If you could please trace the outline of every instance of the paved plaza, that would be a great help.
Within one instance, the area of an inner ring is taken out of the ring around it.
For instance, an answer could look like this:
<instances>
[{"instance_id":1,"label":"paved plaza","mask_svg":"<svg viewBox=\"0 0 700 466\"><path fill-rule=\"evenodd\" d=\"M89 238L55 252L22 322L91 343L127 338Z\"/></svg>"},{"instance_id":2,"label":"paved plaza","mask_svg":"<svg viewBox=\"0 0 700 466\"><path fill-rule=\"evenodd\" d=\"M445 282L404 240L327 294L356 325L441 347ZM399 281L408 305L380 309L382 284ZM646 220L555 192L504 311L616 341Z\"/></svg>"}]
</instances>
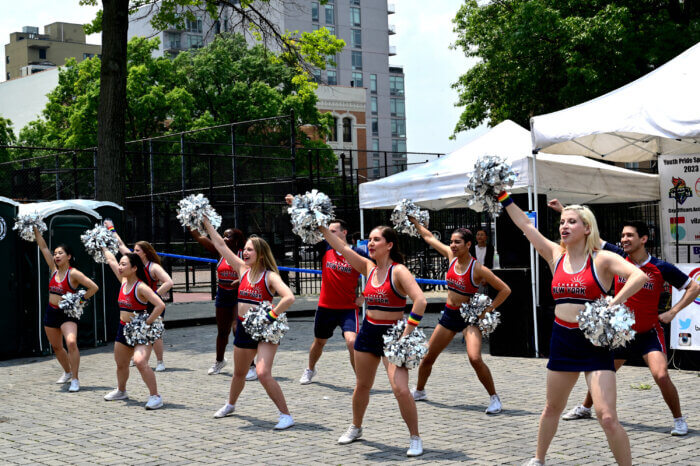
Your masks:
<instances>
[{"instance_id":1,"label":"paved plaza","mask_svg":"<svg viewBox=\"0 0 700 466\"><path fill-rule=\"evenodd\" d=\"M67 387L54 384L61 370L53 357L29 358L0 362L0 461L6 464L184 464L196 463L229 464L394 464L406 462L428 464L518 464L532 457L535 446L538 418L544 403L545 360L485 356L505 408L501 415L485 416L488 397L469 366L460 336L456 338L437 362L427 388L430 401L418 403L420 425L425 455L411 460L405 456L409 438L383 369L379 372L365 421L363 439L345 447L335 443L350 423L353 376L343 340L337 334L331 339L318 366L319 372L312 385L302 386L297 382L305 366L312 336L312 317L290 318L291 329L278 352L273 373L281 385L297 425L286 431L272 431L278 413L258 382L248 382L233 416L217 420L211 416L226 401L232 368L229 364L221 376L206 375L212 362L216 328L212 325L177 328L166 332L166 372L156 374L165 408L150 412L143 409L148 393L135 367L131 369L128 401L104 402L103 395L115 387L116 379L111 345L82 352L79 393L67 393ZM671 417L647 368L624 367L618 379L618 412L630 437L635 464L700 464L700 379L697 372L672 371L691 430L687 438L670 437ZM547 464L609 464L613 462L603 433L596 420L562 422L550 451ZM570 398L569 408L583 398L585 385L582 378ZM438 315L430 314L423 321L427 334L434 328Z\"/></svg>"}]
</instances>

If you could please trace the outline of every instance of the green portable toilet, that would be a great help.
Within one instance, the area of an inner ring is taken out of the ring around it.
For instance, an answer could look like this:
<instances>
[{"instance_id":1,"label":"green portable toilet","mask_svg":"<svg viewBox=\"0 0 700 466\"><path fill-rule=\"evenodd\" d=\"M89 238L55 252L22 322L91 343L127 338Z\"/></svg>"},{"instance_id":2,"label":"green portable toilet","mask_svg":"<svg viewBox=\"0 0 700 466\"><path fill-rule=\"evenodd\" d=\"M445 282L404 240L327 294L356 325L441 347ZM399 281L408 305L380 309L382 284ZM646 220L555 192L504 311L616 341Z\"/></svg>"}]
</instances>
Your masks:
<instances>
[{"instance_id":1,"label":"green portable toilet","mask_svg":"<svg viewBox=\"0 0 700 466\"><path fill-rule=\"evenodd\" d=\"M100 292L89 301L80 320L78 334L78 343L80 347L93 347L106 342L104 295L103 264L97 264L85 250L79 236L102 221L101 216L97 211L84 206L66 201L53 201L40 203L24 204L19 205L19 214L26 214L36 211L42 215L49 230L43 235L50 250L63 242L72 249L77 268L96 283L100 288ZM22 245L20 253L20 267L23 277L21 281L22 313L24 320L21 324L21 350L23 354L49 354L50 347L43 328L43 318L48 302L48 291L49 269L35 242L29 242L18 240Z\"/></svg>"},{"instance_id":2,"label":"green portable toilet","mask_svg":"<svg viewBox=\"0 0 700 466\"><path fill-rule=\"evenodd\" d=\"M17 351L19 344L18 322L20 321L18 296L19 277L17 267L18 262L17 247L17 242L21 240L16 233L12 231L19 204L5 197L0 197L0 255L3 259L3 263L0 269L0 301L3 305L0 309L0 359L6 359L17 356Z\"/></svg>"},{"instance_id":3,"label":"green portable toilet","mask_svg":"<svg viewBox=\"0 0 700 466\"><path fill-rule=\"evenodd\" d=\"M103 303L103 308L105 312L104 319L104 343L114 341L118 329L119 321L119 308L117 298L120 286L120 282L114 277L112 272L106 264L101 269L104 286L100 292ZM115 226L116 231L123 235L124 229L124 208L116 203L105 201L100 201L85 199L73 199L68 202L86 207L94 210L102 216L102 219L111 219Z\"/></svg>"}]
</instances>

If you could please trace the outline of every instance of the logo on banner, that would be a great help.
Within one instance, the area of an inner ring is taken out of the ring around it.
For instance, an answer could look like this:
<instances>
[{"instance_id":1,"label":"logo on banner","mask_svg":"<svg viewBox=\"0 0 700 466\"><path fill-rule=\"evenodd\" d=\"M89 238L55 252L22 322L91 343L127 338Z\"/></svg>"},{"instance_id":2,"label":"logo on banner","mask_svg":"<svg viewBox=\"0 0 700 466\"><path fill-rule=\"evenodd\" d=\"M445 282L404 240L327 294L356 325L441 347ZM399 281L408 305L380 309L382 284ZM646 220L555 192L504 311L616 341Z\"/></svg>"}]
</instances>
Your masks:
<instances>
[{"instance_id":1,"label":"logo on banner","mask_svg":"<svg viewBox=\"0 0 700 466\"><path fill-rule=\"evenodd\" d=\"M673 187L669 189L669 198L677 200L679 204L683 204L689 197L692 197L692 189L686 185L685 180L679 177L672 177Z\"/></svg>"},{"instance_id":2,"label":"logo on banner","mask_svg":"<svg viewBox=\"0 0 700 466\"><path fill-rule=\"evenodd\" d=\"M684 239L686 235L685 228L682 227L681 224L685 224L685 217L670 217L670 228L671 236L675 241L675 239L682 240Z\"/></svg>"},{"instance_id":3,"label":"logo on banner","mask_svg":"<svg viewBox=\"0 0 700 466\"><path fill-rule=\"evenodd\" d=\"M700 284L700 268L695 268L690 272L689 277L696 282ZM700 305L700 296L698 296L693 302Z\"/></svg>"},{"instance_id":4,"label":"logo on banner","mask_svg":"<svg viewBox=\"0 0 700 466\"><path fill-rule=\"evenodd\" d=\"M695 183L695 192L697 196L700 196L700 178L698 178Z\"/></svg>"}]
</instances>

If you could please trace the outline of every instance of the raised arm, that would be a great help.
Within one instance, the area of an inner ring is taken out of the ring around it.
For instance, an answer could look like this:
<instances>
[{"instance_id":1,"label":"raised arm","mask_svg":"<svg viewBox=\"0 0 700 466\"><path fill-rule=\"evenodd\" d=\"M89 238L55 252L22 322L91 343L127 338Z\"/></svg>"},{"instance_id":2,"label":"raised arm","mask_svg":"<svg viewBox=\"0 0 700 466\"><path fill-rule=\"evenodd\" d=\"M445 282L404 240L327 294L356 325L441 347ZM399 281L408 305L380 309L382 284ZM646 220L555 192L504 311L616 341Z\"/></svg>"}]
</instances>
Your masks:
<instances>
[{"instance_id":1,"label":"raised arm","mask_svg":"<svg viewBox=\"0 0 700 466\"><path fill-rule=\"evenodd\" d=\"M524 234L540 255L551 265L554 259L560 255L561 247L548 239L538 231L526 215L510 198L508 194L504 192L499 197L506 212L515 224Z\"/></svg>"},{"instance_id":2,"label":"raised arm","mask_svg":"<svg viewBox=\"0 0 700 466\"><path fill-rule=\"evenodd\" d=\"M228 264L240 275L242 275L243 270L242 270L245 265L244 261L228 248L223 239L213 227L206 217L203 221L203 223L211 239L211 242L221 256L225 258Z\"/></svg>"},{"instance_id":3,"label":"raised arm","mask_svg":"<svg viewBox=\"0 0 700 466\"><path fill-rule=\"evenodd\" d=\"M322 226L318 228L330 246L343 256L352 267L359 272L367 276L372 267L374 267L374 263L370 260L362 256L356 252L344 241L339 238L328 230L328 228Z\"/></svg>"},{"instance_id":4,"label":"raised arm","mask_svg":"<svg viewBox=\"0 0 700 466\"><path fill-rule=\"evenodd\" d=\"M268 283L276 294L280 296L280 300L274 308L273 311L278 316L283 313L295 302L295 298L289 287L284 282L278 274L269 271L268 276Z\"/></svg>"},{"instance_id":5,"label":"raised arm","mask_svg":"<svg viewBox=\"0 0 700 466\"><path fill-rule=\"evenodd\" d=\"M190 233L193 238L208 251L213 254L219 254L216 248L210 239L206 237L201 235L198 231L194 229L189 229Z\"/></svg>"},{"instance_id":6,"label":"raised arm","mask_svg":"<svg viewBox=\"0 0 700 466\"><path fill-rule=\"evenodd\" d=\"M394 274L392 278L396 280L398 287L398 291L410 297L412 303L412 307L405 331L402 336L406 336L412 332L422 318L427 305L427 301L422 291L410 271L404 265L399 265L392 268ZM417 315L418 319L412 318Z\"/></svg>"},{"instance_id":7,"label":"raised arm","mask_svg":"<svg viewBox=\"0 0 700 466\"><path fill-rule=\"evenodd\" d=\"M510 287L485 266L475 261L475 280L477 283L486 282L498 292L492 303L491 308L486 310L489 312L499 307L511 293Z\"/></svg>"},{"instance_id":8,"label":"raised arm","mask_svg":"<svg viewBox=\"0 0 700 466\"><path fill-rule=\"evenodd\" d=\"M116 231L114 225L113 221L106 219L103 223L106 228L112 232L112 233L118 241L119 252L123 255L132 252L126 245Z\"/></svg>"},{"instance_id":9,"label":"raised arm","mask_svg":"<svg viewBox=\"0 0 700 466\"><path fill-rule=\"evenodd\" d=\"M638 292L648 280L647 275L638 268L618 255L608 251L598 251L596 259L601 261L602 269L606 271L608 275L613 276L617 275L626 279L626 282L622 289L615 295L611 302L611 305L624 303L629 298Z\"/></svg>"},{"instance_id":10,"label":"raised arm","mask_svg":"<svg viewBox=\"0 0 700 466\"><path fill-rule=\"evenodd\" d=\"M421 224L414 218L409 216L408 217L411 222L416 228L422 239L429 245L443 256L449 259L451 258L451 250L449 246L444 244L436 238L434 236L426 227Z\"/></svg>"},{"instance_id":11,"label":"raised arm","mask_svg":"<svg viewBox=\"0 0 700 466\"><path fill-rule=\"evenodd\" d=\"M161 284L159 288L156 291L157 294L162 297L173 287L173 283L172 279L164 269L162 266L154 263L152 263L150 271L153 275Z\"/></svg>"},{"instance_id":12,"label":"raised arm","mask_svg":"<svg viewBox=\"0 0 700 466\"><path fill-rule=\"evenodd\" d=\"M153 310L146 321L147 324L150 325L161 315L165 308L165 305L160 296L143 282L140 282L137 290L137 294L142 301L146 300L154 306Z\"/></svg>"},{"instance_id":13,"label":"raised arm","mask_svg":"<svg viewBox=\"0 0 700 466\"><path fill-rule=\"evenodd\" d=\"M107 261L107 263L115 275L117 279L121 281L121 278L119 273L118 262L115 257L110 251L105 248L102 248L103 253Z\"/></svg>"},{"instance_id":14,"label":"raised arm","mask_svg":"<svg viewBox=\"0 0 700 466\"><path fill-rule=\"evenodd\" d=\"M74 268L69 276L71 281L75 280L79 286L80 285L86 288L86 293L84 297L85 301L90 298L96 294L99 289L98 285L96 284L88 277L85 274ZM72 288L78 288L75 286L71 283Z\"/></svg>"},{"instance_id":15,"label":"raised arm","mask_svg":"<svg viewBox=\"0 0 700 466\"><path fill-rule=\"evenodd\" d=\"M53 255L49 249L41 233L38 228L34 227L34 231L37 244L51 272L55 271L56 266L53 259Z\"/></svg>"}]
</instances>

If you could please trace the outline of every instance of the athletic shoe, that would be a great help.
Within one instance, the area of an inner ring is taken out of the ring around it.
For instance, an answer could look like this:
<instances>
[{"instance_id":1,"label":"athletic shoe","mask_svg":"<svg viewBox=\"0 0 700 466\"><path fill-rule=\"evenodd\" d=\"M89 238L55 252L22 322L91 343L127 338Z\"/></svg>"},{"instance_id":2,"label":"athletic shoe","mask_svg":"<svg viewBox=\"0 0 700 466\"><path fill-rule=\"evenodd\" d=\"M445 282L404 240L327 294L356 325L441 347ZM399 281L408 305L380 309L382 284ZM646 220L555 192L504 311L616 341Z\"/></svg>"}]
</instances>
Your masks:
<instances>
[{"instance_id":1,"label":"athletic shoe","mask_svg":"<svg viewBox=\"0 0 700 466\"><path fill-rule=\"evenodd\" d=\"M280 413L279 418L279 422L274 426L274 430L283 430L291 427L295 424L291 415L287 414Z\"/></svg>"},{"instance_id":2,"label":"athletic shoe","mask_svg":"<svg viewBox=\"0 0 700 466\"><path fill-rule=\"evenodd\" d=\"M70 372L64 372L62 376L56 381L56 384L62 384L70 382L72 378L72 373Z\"/></svg>"},{"instance_id":3,"label":"athletic shoe","mask_svg":"<svg viewBox=\"0 0 700 466\"><path fill-rule=\"evenodd\" d=\"M135 364L133 358L130 360L129 367L135 367Z\"/></svg>"},{"instance_id":4,"label":"athletic shoe","mask_svg":"<svg viewBox=\"0 0 700 466\"><path fill-rule=\"evenodd\" d=\"M495 394L490 397L490 403L488 407L485 412L487 414L496 414L501 412L502 410L502 405L500 399L497 394Z\"/></svg>"},{"instance_id":5,"label":"athletic shoe","mask_svg":"<svg viewBox=\"0 0 700 466\"><path fill-rule=\"evenodd\" d=\"M72 379L69 387L68 392L78 392L80 389L80 384L78 379Z\"/></svg>"},{"instance_id":6,"label":"athletic shoe","mask_svg":"<svg viewBox=\"0 0 700 466\"><path fill-rule=\"evenodd\" d=\"M351 425L347 430L338 440L338 444L345 445L354 442L362 436L362 429L360 426L359 428L351 424Z\"/></svg>"},{"instance_id":7,"label":"athletic shoe","mask_svg":"<svg viewBox=\"0 0 700 466\"><path fill-rule=\"evenodd\" d=\"M428 400L427 395L425 390L422 390L414 389L412 393L413 397L415 401L423 401Z\"/></svg>"},{"instance_id":8,"label":"athletic shoe","mask_svg":"<svg viewBox=\"0 0 700 466\"><path fill-rule=\"evenodd\" d=\"M671 432L671 436L683 436L687 435L688 431L688 426L686 421L684 417L674 418L674 426Z\"/></svg>"},{"instance_id":9,"label":"athletic shoe","mask_svg":"<svg viewBox=\"0 0 700 466\"><path fill-rule=\"evenodd\" d=\"M158 361L156 366L154 370L156 371L154 372L161 372L165 371L165 367L163 361Z\"/></svg>"},{"instance_id":10,"label":"athletic shoe","mask_svg":"<svg viewBox=\"0 0 700 466\"><path fill-rule=\"evenodd\" d=\"M527 462L522 465L525 466L543 466L546 464L545 463L535 458L532 458Z\"/></svg>"},{"instance_id":11,"label":"athletic shoe","mask_svg":"<svg viewBox=\"0 0 700 466\"><path fill-rule=\"evenodd\" d=\"M418 436L411 436L409 448L406 453L408 457L414 457L419 456L423 454L423 450L422 439Z\"/></svg>"},{"instance_id":12,"label":"athletic shoe","mask_svg":"<svg viewBox=\"0 0 700 466\"><path fill-rule=\"evenodd\" d=\"M591 408L587 408L583 405L579 405L572 409L562 416L562 420L571 420L584 419L591 418L592 414L591 412Z\"/></svg>"},{"instance_id":13,"label":"athletic shoe","mask_svg":"<svg viewBox=\"0 0 700 466\"><path fill-rule=\"evenodd\" d=\"M317 373L316 369L312 370L307 368L304 372L300 379L299 383L303 385L306 385L311 383L313 378Z\"/></svg>"},{"instance_id":14,"label":"athletic shoe","mask_svg":"<svg viewBox=\"0 0 700 466\"><path fill-rule=\"evenodd\" d=\"M256 369L255 365L251 365L249 369L246 376L245 380L248 381L252 381L257 380L258 376L257 377Z\"/></svg>"},{"instance_id":15,"label":"athletic shoe","mask_svg":"<svg viewBox=\"0 0 700 466\"><path fill-rule=\"evenodd\" d=\"M155 410L161 408L163 405L162 397L159 395L150 395L145 406L146 411L147 410Z\"/></svg>"},{"instance_id":16,"label":"athletic shoe","mask_svg":"<svg viewBox=\"0 0 700 466\"><path fill-rule=\"evenodd\" d=\"M223 368L227 365L227 361L225 358L221 361L217 361L212 365L208 371L208 375L216 375L220 373Z\"/></svg>"},{"instance_id":17,"label":"athletic shoe","mask_svg":"<svg viewBox=\"0 0 700 466\"><path fill-rule=\"evenodd\" d=\"M214 414L214 418L222 418L227 416L231 414L235 411L235 405L230 405L232 404L227 403Z\"/></svg>"},{"instance_id":18,"label":"athletic shoe","mask_svg":"<svg viewBox=\"0 0 700 466\"><path fill-rule=\"evenodd\" d=\"M128 399L128 395L125 389L123 392L118 389L115 389L104 396L105 401L123 400Z\"/></svg>"}]
</instances>

